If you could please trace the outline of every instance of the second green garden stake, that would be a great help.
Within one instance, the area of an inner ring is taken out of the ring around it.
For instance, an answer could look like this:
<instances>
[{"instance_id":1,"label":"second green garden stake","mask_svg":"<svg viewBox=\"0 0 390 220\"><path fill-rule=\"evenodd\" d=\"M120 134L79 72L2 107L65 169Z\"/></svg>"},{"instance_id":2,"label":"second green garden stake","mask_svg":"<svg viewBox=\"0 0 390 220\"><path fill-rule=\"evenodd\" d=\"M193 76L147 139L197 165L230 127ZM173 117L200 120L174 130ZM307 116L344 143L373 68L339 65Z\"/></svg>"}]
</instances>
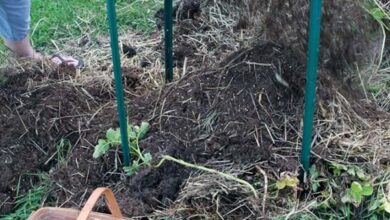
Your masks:
<instances>
[{"instance_id":1,"label":"second green garden stake","mask_svg":"<svg viewBox=\"0 0 390 220\"><path fill-rule=\"evenodd\" d=\"M312 0L311 3L310 14L309 35L309 39L307 65L306 88L305 99L304 122L303 132L302 149L301 162L305 171L308 172L310 167L310 158L312 138L313 128L313 122L315 109L316 95L316 86L318 66L319 48L320 48L321 18L322 0Z\"/></svg>"},{"instance_id":2,"label":"second green garden stake","mask_svg":"<svg viewBox=\"0 0 390 220\"><path fill-rule=\"evenodd\" d=\"M122 82L121 73L121 66L119 49L118 42L118 36L116 20L115 0L107 0L107 12L109 21L111 46L112 54L112 59L114 72L116 93L117 107L119 119L120 128L121 136L121 142L123 157L124 166L130 166L130 159L128 139L127 129L126 112L125 108Z\"/></svg>"},{"instance_id":3,"label":"second green garden stake","mask_svg":"<svg viewBox=\"0 0 390 220\"><path fill-rule=\"evenodd\" d=\"M173 29L173 23L172 12L173 14L172 5L172 0L164 0L164 9L165 13L164 16L165 20L164 23L165 43L165 78L166 82L169 82L173 80Z\"/></svg>"}]
</instances>

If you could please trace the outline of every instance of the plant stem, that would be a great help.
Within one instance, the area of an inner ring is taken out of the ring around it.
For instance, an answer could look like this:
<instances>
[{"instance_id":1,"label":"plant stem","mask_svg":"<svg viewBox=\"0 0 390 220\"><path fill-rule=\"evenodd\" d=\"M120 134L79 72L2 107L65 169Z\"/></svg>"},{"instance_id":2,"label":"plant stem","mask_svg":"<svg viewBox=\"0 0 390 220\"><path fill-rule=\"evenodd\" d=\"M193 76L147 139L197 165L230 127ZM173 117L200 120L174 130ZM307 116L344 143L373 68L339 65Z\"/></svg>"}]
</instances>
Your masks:
<instances>
[{"instance_id":1,"label":"plant stem","mask_svg":"<svg viewBox=\"0 0 390 220\"><path fill-rule=\"evenodd\" d=\"M232 175L225 173L212 169L203 166L192 164L187 162L173 157L168 155L163 155L161 160L155 167L155 168L159 168L166 160L174 162L184 166L187 167L193 168L211 173L213 173L225 178L231 180L238 182L250 189L257 200L259 198L257 193L255 189L251 184L244 180L238 178Z\"/></svg>"}]
</instances>

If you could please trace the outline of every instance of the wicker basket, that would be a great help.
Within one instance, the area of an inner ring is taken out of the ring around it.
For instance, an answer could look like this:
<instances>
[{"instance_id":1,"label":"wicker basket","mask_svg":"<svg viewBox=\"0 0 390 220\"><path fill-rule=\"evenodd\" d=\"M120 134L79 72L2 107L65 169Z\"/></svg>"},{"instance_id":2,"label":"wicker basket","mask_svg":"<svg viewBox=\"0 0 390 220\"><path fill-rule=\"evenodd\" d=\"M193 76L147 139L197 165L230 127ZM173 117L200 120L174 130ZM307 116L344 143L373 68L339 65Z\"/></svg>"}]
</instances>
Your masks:
<instances>
[{"instance_id":1,"label":"wicker basket","mask_svg":"<svg viewBox=\"0 0 390 220\"><path fill-rule=\"evenodd\" d=\"M108 188L97 188L91 195L85 205L81 211L73 209L63 208L42 208L32 213L28 220L132 220L129 218L125 218L123 217L118 204L112 191ZM103 194L107 205L112 215L107 214L92 212L92 210L98 200Z\"/></svg>"}]
</instances>

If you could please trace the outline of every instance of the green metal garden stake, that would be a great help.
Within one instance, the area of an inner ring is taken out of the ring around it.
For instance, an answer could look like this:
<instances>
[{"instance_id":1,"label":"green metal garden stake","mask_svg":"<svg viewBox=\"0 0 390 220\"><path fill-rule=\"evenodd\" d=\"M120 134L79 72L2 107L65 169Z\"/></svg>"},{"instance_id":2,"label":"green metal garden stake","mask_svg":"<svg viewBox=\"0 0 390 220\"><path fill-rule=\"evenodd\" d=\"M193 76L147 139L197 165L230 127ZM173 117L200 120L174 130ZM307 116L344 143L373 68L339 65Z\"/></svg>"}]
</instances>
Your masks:
<instances>
[{"instance_id":1,"label":"green metal garden stake","mask_svg":"<svg viewBox=\"0 0 390 220\"><path fill-rule=\"evenodd\" d=\"M107 12L109 21L112 56L113 65L114 73L116 94L117 106L120 127L121 137L121 143L123 154L123 161L125 166L130 166L130 158L128 141L127 126L125 106L121 75L121 66L119 49L118 42L118 36L116 19L115 2L114 0L107 0Z\"/></svg>"},{"instance_id":2,"label":"green metal garden stake","mask_svg":"<svg viewBox=\"0 0 390 220\"><path fill-rule=\"evenodd\" d=\"M173 80L173 29L173 23L172 12L173 14L172 5L172 0L164 0L164 9L165 13L164 17L165 19L164 23L165 43L165 78L166 82L169 82Z\"/></svg>"},{"instance_id":3,"label":"green metal garden stake","mask_svg":"<svg viewBox=\"0 0 390 220\"><path fill-rule=\"evenodd\" d=\"M306 87L305 101L304 122L303 132L302 149L301 162L305 171L308 172L310 168L310 156L312 139L313 125L316 97L316 86L318 66L319 49L320 45L321 22L321 18L322 0L312 0L311 3L310 14L309 35L308 62L307 66Z\"/></svg>"}]
</instances>

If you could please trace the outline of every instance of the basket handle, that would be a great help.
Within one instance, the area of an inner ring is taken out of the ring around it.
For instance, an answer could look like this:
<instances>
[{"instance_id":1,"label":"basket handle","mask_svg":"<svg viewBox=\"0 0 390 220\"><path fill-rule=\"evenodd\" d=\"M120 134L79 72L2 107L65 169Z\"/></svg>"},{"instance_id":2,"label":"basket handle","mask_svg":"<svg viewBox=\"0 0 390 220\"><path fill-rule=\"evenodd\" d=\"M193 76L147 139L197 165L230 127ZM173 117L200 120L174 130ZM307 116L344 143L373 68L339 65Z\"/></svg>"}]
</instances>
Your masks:
<instances>
[{"instance_id":1,"label":"basket handle","mask_svg":"<svg viewBox=\"0 0 390 220\"><path fill-rule=\"evenodd\" d=\"M82 209L77 219L78 220L87 220L88 217L99 198L103 195L105 198L106 203L110 211L114 217L119 218L123 218L123 217L118 204L112 191L108 188L100 187L102 188L99 188L95 189L87 201L85 205Z\"/></svg>"}]
</instances>

